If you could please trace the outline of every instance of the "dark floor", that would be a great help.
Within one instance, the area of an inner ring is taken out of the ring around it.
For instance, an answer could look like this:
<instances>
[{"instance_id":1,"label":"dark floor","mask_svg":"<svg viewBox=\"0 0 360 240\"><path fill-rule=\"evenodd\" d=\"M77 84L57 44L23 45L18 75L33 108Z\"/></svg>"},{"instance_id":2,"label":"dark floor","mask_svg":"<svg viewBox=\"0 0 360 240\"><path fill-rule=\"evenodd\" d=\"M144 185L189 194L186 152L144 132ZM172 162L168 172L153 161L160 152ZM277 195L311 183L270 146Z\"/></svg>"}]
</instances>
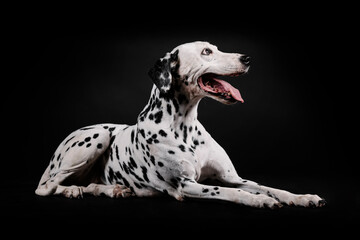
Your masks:
<instances>
[{"instance_id":1,"label":"dark floor","mask_svg":"<svg viewBox=\"0 0 360 240\"><path fill-rule=\"evenodd\" d=\"M305 178L278 176L275 181L266 176L260 178L273 184L289 189L299 189L303 191L315 192L327 199L327 206L316 209L286 206L278 210L255 209L226 202L205 200L191 199L181 202L169 197L147 198L138 198L134 197L123 199L113 199L102 197L85 196L81 199L67 199L59 196L47 197L39 197L34 194L35 183L23 183L13 186L3 184L1 188L4 195L1 199L1 205L6 211L2 212L2 219L8 219L7 223L16 226L25 226L31 223L39 224L44 227L63 226L77 227L82 226L119 226L134 227L134 229L155 229L161 227L165 229L184 228L198 232L219 229L227 229L227 233L245 229L256 229L264 227L294 229L300 230L304 233L309 230L317 230L321 235L324 230L328 233L340 231L347 234L354 228L359 219L359 194L345 187L341 183L324 178L309 177ZM285 183L281 183L280 178L286 179Z\"/></svg>"}]
</instances>

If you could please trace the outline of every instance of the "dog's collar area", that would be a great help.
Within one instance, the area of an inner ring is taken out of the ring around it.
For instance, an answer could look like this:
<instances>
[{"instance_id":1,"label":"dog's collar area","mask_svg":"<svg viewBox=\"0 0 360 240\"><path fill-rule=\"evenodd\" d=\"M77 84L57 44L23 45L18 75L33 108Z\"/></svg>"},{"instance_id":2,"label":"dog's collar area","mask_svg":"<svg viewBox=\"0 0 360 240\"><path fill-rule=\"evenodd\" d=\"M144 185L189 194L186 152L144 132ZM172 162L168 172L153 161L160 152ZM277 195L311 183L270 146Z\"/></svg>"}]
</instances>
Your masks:
<instances>
[{"instance_id":1,"label":"dog's collar area","mask_svg":"<svg viewBox=\"0 0 360 240\"><path fill-rule=\"evenodd\" d=\"M218 79L216 75L214 74L204 74L198 78L198 84L202 90L206 92L219 97L228 101L233 102L239 101L243 103L244 101L241 95L239 90L234 87L229 83L226 81Z\"/></svg>"}]
</instances>

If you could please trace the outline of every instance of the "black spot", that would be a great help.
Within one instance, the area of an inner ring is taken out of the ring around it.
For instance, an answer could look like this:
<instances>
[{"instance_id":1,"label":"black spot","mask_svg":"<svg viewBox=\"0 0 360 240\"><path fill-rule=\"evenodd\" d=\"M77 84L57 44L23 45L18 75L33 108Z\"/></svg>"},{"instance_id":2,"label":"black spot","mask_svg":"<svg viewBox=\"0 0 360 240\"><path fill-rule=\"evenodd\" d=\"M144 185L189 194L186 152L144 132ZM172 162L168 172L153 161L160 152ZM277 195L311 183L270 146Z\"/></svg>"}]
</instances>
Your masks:
<instances>
[{"instance_id":1,"label":"black spot","mask_svg":"<svg viewBox=\"0 0 360 240\"><path fill-rule=\"evenodd\" d=\"M149 114L149 119L151 120L155 119L154 118L153 114Z\"/></svg>"},{"instance_id":2,"label":"black spot","mask_svg":"<svg viewBox=\"0 0 360 240\"><path fill-rule=\"evenodd\" d=\"M187 126L184 126L183 136L183 140L185 144L187 140Z\"/></svg>"},{"instance_id":3,"label":"black spot","mask_svg":"<svg viewBox=\"0 0 360 240\"><path fill-rule=\"evenodd\" d=\"M159 108L161 107L162 102L158 99L156 99L156 107Z\"/></svg>"},{"instance_id":4,"label":"black spot","mask_svg":"<svg viewBox=\"0 0 360 240\"><path fill-rule=\"evenodd\" d=\"M83 128L79 129L81 130L87 130L95 128L93 127L85 127Z\"/></svg>"},{"instance_id":5,"label":"black spot","mask_svg":"<svg viewBox=\"0 0 360 240\"><path fill-rule=\"evenodd\" d=\"M174 132L175 139L176 139L180 136L179 135L177 132Z\"/></svg>"},{"instance_id":6,"label":"black spot","mask_svg":"<svg viewBox=\"0 0 360 240\"><path fill-rule=\"evenodd\" d=\"M95 139L100 135L97 133L93 135L94 140Z\"/></svg>"},{"instance_id":7,"label":"black spot","mask_svg":"<svg viewBox=\"0 0 360 240\"><path fill-rule=\"evenodd\" d=\"M162 167L165 165L163 163L159 161L158 164L161 168Z\"/></svg>"},{"instance_id":8,"label":"black spot","mask_svg":"<svg viewBox=\"0 0 360 240\"><path fill-rule=\"evenodd\" d=\"M109 167L108 174L109 174L108 178L109 182L112 182L114 178L114 172L111 167L110 169Z\"/></svg>"},{"instance_id":9,"label":"black spot","mask_svg":"<svg viewBox=\"0 0 360 240\"><path fill-rule=\"evenodd\" d=\"M107 129L111 132L114 131L116 127L114 127Z\"/></svg>"},{"instance_id":10,"label":"black spot","mask_svg":"<svg viewBox=\"0 0 360 240\"><path fill-rule=\"evenodd\" d=\"M201 191L204 193L210 192L209 191L209 189L205 188Z\"/></svg>"},{"instance_id":11,"label":"black spot","mask_svg":"<svg viewBox=\"0 0 360 240\"><path fill-rule=\"evenodd\" d=\"M198 139L197 141L196 139L192 142L196 145L199 145Z\"/></svg>"},{"instance_id":12,"label":"black spot","mask_svg":"<svg viewBox=\"0 0 360 240\"><path fill-rule=\"evenodd\" d=\"M117 159L119 159L120 161L119 154L118 146L116 144L115 151Z\"/></svg>"},{"instance_id":13,"label":"black spot","mask_svg":"<svg viewBox=\"0 0 360 240\"><path fill-rule=\"evenodd\" d=\"M177 101L175 100L177 99L172 99L174 107L175 107L175 112L177 113L179 110L179 105Z\"/></svg>"},{"instance_id":14,"label":"black spot","mask_svg":"<svg viewBox=\"0 0 360 240\"><path fill-rule=\"evenodd\" d=\"M55 165L52 163L50 166L50 170L52 170L53 169Z\"/></svg>"},{"instance_id":15,"label":"black spot","mask_svg":"<svg viewBox=\"0 0 360 240\"><path fill-rule=\"evenodd\" d=\"M134 130L132 130L131 133L131 142L134 143Z\"/></svg>"},{"instance_id":16,"label":"black spot","mask_svg":"<svg viewBox=\"0 0 360 240\"><path fill-rule=\"evenodd\" d=\"M171 178L170 180L176 189L177 187L178 189L179 184L178 180L175 178Z\"/></svg>"},{"instance_id":17,"label":"black spot","mask_svg":"<svg viewBox=\"0 0 360 240\"><path fill-rule=\"evenodd\" d=\"M110 127L106 126L103 126L104 129L108 129Z\"/></svg>"},{"instance_id":18,"label":"black spot","mask_svg":"<svg viewBox=\"0 0 360 240\"><path fill-rule=\"evenodd\" d=\"M118 179L122 179L123 178L120 172L118 170L115 174L115 175Z\"/></svg>"},{"instance_id":19,"label":"black spot","mask_svg":"<svg viewBox=\"0 0 360 240\"><path fill-rule=\"evenodd\" d=\"M86 146L86 148L89 148L91 145L91 143L88 143Z\"/></svg>"},{"instance_id":20,"label":"black spot","mask_svg":"<svg viewBox=\"0 0 360 240\"><path fill-rule=\"evenodd\" d=\"M147 168L143 166L140 168L142 169L143 177L146 182L150 182L149 181L147 174Z\"/></svg>"},{"instance_id":21,"label":"black spot","mask_svg":"<svg viewBox=\"0 0 360 240\"><path fill-rule=\"evenodd\" d=\"M150 108L151 112L155 107L155 102L152 101L152 97L150 102L151 104L151 110Z\"/></svg>"},{"instance_id":22,"label":"black spot","mask_svg":"<svg viewBox=\"0 0 360 240\"><path fill-rule=\"evenodd\" d=\"M153 134L152 137L154 139L158 138L157 137L157 134Z\"/></svg>"},{"instance_id":23,"label":"black spot","mask_svg":"<svg viewBox=\"0 0 360 240\"><path fill-rule=\"evenodd\" d=\"M120 164L121 169L124 171L125 171L126 174L129 174L129 169L127 165L126 165L124 161L123 164Z\"/></svg>"},{"instance_id":24,"label":"black spot","mask_svg":"<svg viewBox=\"0 0 360 240\"><path fill-rule=\"evenodd\" d=\"M83 140L82 142L79 142L78 145L79 146L85 145L84 144Z\"/></svg>"},{"instance_id":25,"label":"black spot","mask_svg":"<svg viewBox=\"0 0 360 240\"><path fill-rule=\"evenodd\" d=\"M150 138L145 141L149 144L152 144L153 139L151 138Z\"/></svg>"},{"instance_id":26,"label":"black spot","mask_svg":"<svg viewBox=\"0 0 360 240\"><path fill-rule=\"evenodd\" d=\"M110 153L109 153L111 161L113 161L113 148L110 148Z\"/></svg>"},{"instance_id":27,"label":"black spot","mask_svg":"<svg viewBox=\"0 0 360 240\"><path fill-rule=\"evenodd\" d=\"M175 154L175 152L171 150L169 150L168 153L171 154Z\"/></svg>"},{"instance_id":28,"label":"black spot","mask_svg":"<svg viewBox=\"0 0 360 240\"><path fill-rule=\"evenodd\" d=\"M97 143L97 148L100 149L104 146L100 143L98 145Z\"/></svg>"},{"instance_id":29,"label":"black spot","mask_svg":"<svg viewBox=\"0 0 360 240\"><path fill-rule=\"evenodd\" d=\"M145 181L136 174L135 173L133 170L134 169L129 168L130 175L131 173L138 181L142 182Z\"/></svg>"},{"instance_id":30,"label":"black spot","mask_svg":"<svg viewBox=\"0 0 360 240\"><path fill-rule=\"evenodd\" d=\"M217 187L212 188L215 190L216 190L220 189Z\"/></svg>"},{"instance_id":31,"label":"black spot","mask_svg":"<svg viewBox=\"0 0 360 240\"><path fill-rule=\"evenodd\" d=\"M145 138L145 133L144 129L140 129L139 131L143 138Z\"/></svg>"},{"instance_id":32,"label":"black spot","mask_svg":"<svg viewBox=\"0 0 360 240\"><path fill-rule=\"evenodd\" d=\"M124 178L122 178L122 180L123 182L126 187L130 187L130 185L128 181Z\"/></svg>"},{"instance_id":33,"label":"black spot","mask_svg":"<svg viewBox=\"0 0 360 240\"><path fill-rule=\"evenodd\" d=\"M155 165L155 160L154 156L151 155L150 157L150 161Z\"/></svg>"},{"instance_id":34,"label":"black spot","mask_svg":"<svg viewBox=\"0 0 360 240\"><path fill-rule=\"evenodd\" d=\"M135 182L133 182L136 188L137 186L138 189L142 189L142 186L139 184Z\"/></svg>"},{"instance_id":35,"label":"black spot","mask_svg":"<svg viewBox=\"0 0 360 240\"><path fill-rule=\"evenodd\" d=\"M73 136L67 140L66 141L64 144L65 145L76 136Z\"/></svg>"},{"instance_id":36,"label":"black spot","mask_svg":"<svg viewBox=\"0 0 360 240\"><path fill-rule=\"evenodd\" d=\"M163 114L163 112L161 111L159 111L154 115L155 119L155 123L159 124L161 121Z\"/></svg>"},{"instance_id":37,"label":"black spot","mask_svg":"<svg viewBox=\"0 0 360 240\"><path fill-rule=\"evenodd\" d=\"M212 196L217 195L213 192L211 192L211 194Z\"/></svg>"},{"instance_id":38,"label":"black spot","mask_svg":"<svg viewBox=\"0 0 360 240\"><path fill-rule=\"evenodd\" d=\"M160 129L162 130L159 130L159 134L163 137L166 137L167 135L167 134L164 130Z\"/></svg>"},{"instance_id":39,"label":"black spot","mask_svg":"<svg viewBox=\"0 0 360 240\"><path fill-rule=\"evenodd\" d=\"M200 129L197 133L199 134L197 135L201 135Z\"/></svg>"},{"instance_id":40,"label":"black spot","mask_svg":"<svg viewBox=\"0 0 360 240\"><path fill-rule=\"evenodd\" d=\"M89 142L91 139L91 137L86 137L84 141L87 142Z\"/></svg>"},{"instance_id":41,"label":"black spot","mask_svg":"<svg viewBox=\"0 0 360 240\"><path fill-rule=\"evenodd\" d=\"M158 171L155 171L158 178L159 179L162 181L166 181L165 180Z\"/></svg>"},{"instance_id":42,"label":"black spot","mask_svg":"<svg viewBox=\"0 0 360 240\"><path fill-rule=\"evenodd\" d=\"M184 145L180 145L178 146L182 152L185 152L186 150Z\"/></svg>"},{"instance_id":43,"label":"black spot","mask_svg":"<svg viewBox=\"0 0 360 240\"><path fill-rule=\"evenodd\" d=\"M77 141L75 142L70 146L73 147L79 142Z\"/></svg>"},{"instance_id":44,"label":"black spot","mask_svg":"<svg viewBox=\"0 0 360 240\"><path fill-rule=\"evenodd\" d=\"M167 104L167 111L169 115L172 115L172 109L170 104Z\"/></svg>"},{"instance_id":45,"label":"black spot","mask_svg":"<svg viewBox=\"0 0 360 240\"><path fill-rule=\"evenodd\" d=\"M116 135L115 135L111 137L109 144L109 146L111 146L115 139Z\"/></svg>"},{"instance_id":46,"label":"black spot","mask_svg":"<svg viewBox=\"0 0 360 240\"><path fill-rule=\"evenodd\" d=\"M137 164L136 163L132 157L129 158L131 165L135 168L137 168Z\"/></svg>"}]
</instances>

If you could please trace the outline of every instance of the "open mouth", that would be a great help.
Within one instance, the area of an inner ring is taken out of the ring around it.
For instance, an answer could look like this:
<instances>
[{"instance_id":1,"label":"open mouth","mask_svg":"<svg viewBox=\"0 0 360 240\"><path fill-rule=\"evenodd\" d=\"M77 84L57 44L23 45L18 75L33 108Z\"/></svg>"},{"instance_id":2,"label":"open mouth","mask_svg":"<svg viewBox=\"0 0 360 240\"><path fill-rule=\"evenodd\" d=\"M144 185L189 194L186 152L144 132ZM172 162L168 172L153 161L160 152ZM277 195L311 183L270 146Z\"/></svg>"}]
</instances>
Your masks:
<instances>
[{"instance_id":1,"label":"open mouth","mask_svg":"<svg viewBox=\"0 0 360 240\"><path fill-rule=\"evenodd\" d=\"M205 74L200 77L199 76L198 83L201 89L210 94L231 102L235 102L239 101L243 103L244 101L240 94L239 90L234 87L229 83L223 80L217 79L217 75L208 73L210 74ZM233 76L237 76L238 74L236 75L231 75Z\"/></svg>"}]
</instances>

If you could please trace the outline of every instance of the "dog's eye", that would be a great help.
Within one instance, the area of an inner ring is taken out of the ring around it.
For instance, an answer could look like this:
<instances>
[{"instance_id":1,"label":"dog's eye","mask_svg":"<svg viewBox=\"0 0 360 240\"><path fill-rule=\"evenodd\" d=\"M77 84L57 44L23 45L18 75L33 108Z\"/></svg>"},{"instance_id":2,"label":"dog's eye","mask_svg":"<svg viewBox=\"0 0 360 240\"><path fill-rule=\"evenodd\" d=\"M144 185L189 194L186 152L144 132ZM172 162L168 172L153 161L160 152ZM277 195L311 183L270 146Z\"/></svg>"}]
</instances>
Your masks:
<instances>
[{"instance_id":1,"label":"dog's eye","mask_svg":"<svg viewBox=\"0 0 360 240\"><path fill-rule=\"evenodd\" d=\"M212 54L212 50L208 48L205 48L203 49L201 54L204 55L208 55Z\"/></svg>"}]
</instances>

